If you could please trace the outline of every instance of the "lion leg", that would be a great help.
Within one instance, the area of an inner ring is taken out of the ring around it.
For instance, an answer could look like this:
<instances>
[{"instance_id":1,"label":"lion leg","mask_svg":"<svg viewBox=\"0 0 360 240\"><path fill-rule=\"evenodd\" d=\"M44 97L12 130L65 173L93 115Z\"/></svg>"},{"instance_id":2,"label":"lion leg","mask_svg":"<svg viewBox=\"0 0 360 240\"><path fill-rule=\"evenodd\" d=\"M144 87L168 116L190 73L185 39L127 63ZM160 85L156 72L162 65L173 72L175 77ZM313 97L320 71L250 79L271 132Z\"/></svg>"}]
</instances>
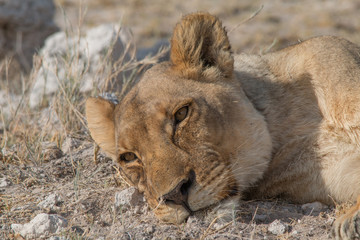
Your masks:
<instances>
[{"instance_id":1,"label":"lion leg","mask_svg":"<svg viewBox=\"0 0 360 240\"><path fill-rule=\"evenodd\" d=\"M347 240L360 239L360 195L359 195L357 200L357 204L351 208L343 215L338 218L335 222L333 226L332 233L333 237L338 240Z\"/></svg>"}]
</instances>

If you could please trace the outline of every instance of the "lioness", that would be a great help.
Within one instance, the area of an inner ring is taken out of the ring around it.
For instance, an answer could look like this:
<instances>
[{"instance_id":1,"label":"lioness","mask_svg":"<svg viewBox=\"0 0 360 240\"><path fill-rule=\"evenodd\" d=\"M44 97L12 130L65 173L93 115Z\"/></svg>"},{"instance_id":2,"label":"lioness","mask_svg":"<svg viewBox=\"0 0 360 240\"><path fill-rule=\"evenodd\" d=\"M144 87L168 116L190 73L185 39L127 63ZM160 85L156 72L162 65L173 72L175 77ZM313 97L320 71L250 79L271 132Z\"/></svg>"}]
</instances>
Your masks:
<instances>
[{"instance_id":1,"label":"lioness","mask_svg":"<svg viewBox=\"0 0 360 240\"><path fill-rule=\"evenodd\" d=\"M167 222L183 222L190 213L221 202L225 205L234 205L243 197L263 198L280 196L301 203L320 201L330 205L347 201L355 201L360 194L360 48L347 40L334 37L324 37L314 38L279 51L263 55L233 55L226 32L218 18L206 13L196 13L185 16L176 26L171 40L170 61L158 64L148 70L142 78L117 105L101 98L91 98L87 100L86 111L88 126L95 142L120 165L123 175L143 193L158 218ZM336 238L349 239L358 238L360 233L360 203L334 223L334 234Z\"/></svg>"}]
</instances>

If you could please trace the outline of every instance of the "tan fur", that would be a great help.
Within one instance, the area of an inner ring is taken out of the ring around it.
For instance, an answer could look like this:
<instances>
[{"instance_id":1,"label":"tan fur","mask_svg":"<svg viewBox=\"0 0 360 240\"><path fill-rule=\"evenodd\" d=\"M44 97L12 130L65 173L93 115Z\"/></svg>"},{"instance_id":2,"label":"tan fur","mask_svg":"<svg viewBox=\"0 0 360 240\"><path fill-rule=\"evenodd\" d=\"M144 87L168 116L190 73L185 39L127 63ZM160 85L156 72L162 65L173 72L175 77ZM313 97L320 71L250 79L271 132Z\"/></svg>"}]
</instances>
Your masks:
<instances>
[{"instance_id":1,"label":"tan fur","mask_svg":"<svg viewBox=\"0 0 360 240\"><path fill-rule=\"evenodd\" d=\"M349 41L334 37L323 37L315 38L279 51L261 56L241 54L232 56L226 32L217 18L206 13L196 13L184 17L176 26L171 41L171 61L159 64L148 70L140 82L135 85L119 104L115 106L103 99L90 98L87 103L87 119L92 138L120 165L124 175L144 193L150 205L160 219L170 222L182 222L189 214L189 210L195 211L229 199L236 202L239 198L246 197L259 198L280 196L299 203L321 201L329 205L349 201L355 201L360 192L360 48ZM176 110L188 106L188 116L177 125L174 118ZM120 156L128 151L136 154L138 159L127 163ZM175 192L185 199L172 201ZM348 217L356 218L357 210L351 210ZM340 229L349 229L340 219ZM182 192L176 191L186 185L186 195Z\"/></svg>"}]
</instances>

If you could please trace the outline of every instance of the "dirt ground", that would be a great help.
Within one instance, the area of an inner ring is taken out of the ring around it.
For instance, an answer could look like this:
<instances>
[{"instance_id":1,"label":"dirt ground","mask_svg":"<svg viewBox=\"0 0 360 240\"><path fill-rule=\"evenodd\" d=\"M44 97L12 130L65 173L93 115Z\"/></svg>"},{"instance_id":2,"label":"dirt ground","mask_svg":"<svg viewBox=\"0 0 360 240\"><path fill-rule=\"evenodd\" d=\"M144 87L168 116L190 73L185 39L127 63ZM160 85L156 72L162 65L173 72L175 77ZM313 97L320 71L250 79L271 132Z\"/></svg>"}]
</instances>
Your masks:
<instances>
[{"instance_id":1,"label":"dirt ground","mask_svg":"<svg viewBox=\"0 0 360 240\"><path fill-rule=\"evenodd\" d=\"M85 130L82 136L76 136L68 148L63 146L62 151L43 144L42 153L45 157L40 162L26 161L17 157L18 145L16 144L0 151L0 235L0 239L23 239L11 230L11 224L23 224L28 222L40 213L58 214L68 220L68 227L61 233L54 234L51 239L236 239L328 239L337 210L331 207L323 207L319 210L311 211L302 205L294 204L278 199L259 201L243 202L230 221L226 222L220 221L207 210L197 213L181 225L160 224L144 201L138 200L128 205L117 205L115 194L130 187L121 177L115 165L100 152L95 162L94 155L94 148ZM270 1L252 0L242 1L232 0L226 1L214 0L210 1L142 0L88 0L81 3L76 0L56 0L59 7L56 17L57 24L63 29L80 25L85 29L104 23L120 23L132 29L138 48L151 47L160 40L169 39L173 27L182 15L196 11L208 11L219 16L227 28L234 52L261 53L280 48L314 36L323 35L335 35L344 37L360 45L360 2L348 0L337 1L333 0L316 1L312 0L297 1L278 0ZM56 194L60 200L48 207L37 205L52 194ZM17 128L12 134L21 134ZM0 128L0 135L6 130ZM255 18L245 21L256 14ZM43 127L34 123L37 128Z\"/></svg>"},{"instance_id":2,"label":"dirt ground","mask_svg":"<svg viewBox=\"0 0 360 240\"><path fill-rule=\"evenodd\" d=\"M11 239L17 236L12 234L11 223L27 223L39 213L57 214L69 220L67 231L53 235L65 237L62 239L226 239L329 239L329 234L335 213L334 209L325 207L318 211L306 210L300 205L293 204L280 200L258 201L244 202L234 213L234 217L229 222L219 221L211 214L211 210L206 210L193 215L184 223L180 225L172 225L160 223L145 203L141 200L136 201L130 205L116 206L115 199L116 193L129 187L119 176L117 171L111 160L100 154L96 163L94 159L93 144L82 140L80 144L59 158L50 158L38 166L26 164L22 165L7 164L5 160L0 164L1 178L6 178L9 183L8 186L0 188L2 196L1 232L0 239ZM42 207L38 204L52 194L56 194L60 200L51 206Z\"/></svg>"}]
</instances>

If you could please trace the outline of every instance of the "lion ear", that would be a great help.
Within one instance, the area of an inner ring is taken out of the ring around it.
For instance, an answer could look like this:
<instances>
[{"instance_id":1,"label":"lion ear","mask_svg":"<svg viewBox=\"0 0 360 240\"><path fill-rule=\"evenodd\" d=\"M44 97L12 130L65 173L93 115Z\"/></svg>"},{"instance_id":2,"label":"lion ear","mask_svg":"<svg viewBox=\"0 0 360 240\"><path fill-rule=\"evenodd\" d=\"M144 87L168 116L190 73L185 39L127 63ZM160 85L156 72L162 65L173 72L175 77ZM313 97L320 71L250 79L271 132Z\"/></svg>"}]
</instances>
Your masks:
<instances>
[{"instance_id":1,"label":"lion ear","mask_svg":"<svg viewBox=\"0 0 360 240\"><path fill-rule=\"evenodd\" d=\"M116 153L115 139L114 114L115 104L102 98L89 98L86 102L86 116L89 128L91 135L94 140L107 155L113 159L115 159Z\"/></svg>"},{"instance_id":2,"label":"lion ear","mask_svg":"<svg viewBox=\"0 0 360 240\"><path fill-rule=\"evenodd\" d=\"M179 71L185 77L195 79L210 76L230 78L233 74L234 62L228 37L225 29L218 18L208 13L196 13L187 15L175 26L171 42L170 59L175 69Z\"/></svg>"}]
</instances>

